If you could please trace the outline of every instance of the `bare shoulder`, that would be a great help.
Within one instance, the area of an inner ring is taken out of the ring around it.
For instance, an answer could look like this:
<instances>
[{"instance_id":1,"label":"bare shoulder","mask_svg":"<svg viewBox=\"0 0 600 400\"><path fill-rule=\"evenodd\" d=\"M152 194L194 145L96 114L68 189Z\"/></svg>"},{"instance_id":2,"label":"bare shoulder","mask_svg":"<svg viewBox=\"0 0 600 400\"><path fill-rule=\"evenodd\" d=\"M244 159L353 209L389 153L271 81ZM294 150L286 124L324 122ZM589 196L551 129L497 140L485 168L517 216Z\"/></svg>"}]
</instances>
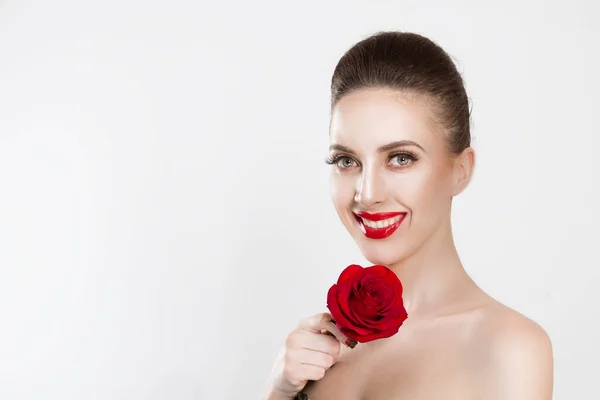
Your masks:
<instances>
[{"instance_id":1,"label":"bare shoulder","mask_svg":"<svg viewBox=\"0 0 600 400\"><path fill-rule=\"evenodd\" d=\"M478 349L477 363L479 378L482 384L481 388L486 399L511 399L548 400L552 399L553 381L553 356L551 340L546 332L538 323L511 309L497 302L493 302L481 310L482 316L479 320L479 325L473 338Z\"/></svg>"}]
</instances>

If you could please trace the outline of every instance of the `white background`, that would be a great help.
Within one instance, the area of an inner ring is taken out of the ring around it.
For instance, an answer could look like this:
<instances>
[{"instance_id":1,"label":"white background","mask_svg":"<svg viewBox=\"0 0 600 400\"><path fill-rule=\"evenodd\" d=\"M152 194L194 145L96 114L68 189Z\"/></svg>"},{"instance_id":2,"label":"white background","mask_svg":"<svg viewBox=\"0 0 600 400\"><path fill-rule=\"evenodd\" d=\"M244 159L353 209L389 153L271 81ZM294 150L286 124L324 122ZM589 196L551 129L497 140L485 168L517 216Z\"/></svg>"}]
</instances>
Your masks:
<instances>
[{"instance_id":1,"label":"white background","mask_svg":"<svg viewBox=\"0 0 600 400\"><path fill-rule=\"evenodd\" d=\"M366 1L205 3L190 0L20 1L0 1L0 399L179 399L257 399L282 341L299 319L325 310L325 293L346 264L366 263L337 218L329 199L327 154L330 76L338 59L354 42L381 29L413 31L434 39L456 59L473 105L473 137L479 160L471 187L455 201L453 219L457 245L467 270L488 293L543 325L555 344L555 399L598 399L598 346L600 185L598 110L600 106L599 2Z\"/></svg>"}]
</instances>

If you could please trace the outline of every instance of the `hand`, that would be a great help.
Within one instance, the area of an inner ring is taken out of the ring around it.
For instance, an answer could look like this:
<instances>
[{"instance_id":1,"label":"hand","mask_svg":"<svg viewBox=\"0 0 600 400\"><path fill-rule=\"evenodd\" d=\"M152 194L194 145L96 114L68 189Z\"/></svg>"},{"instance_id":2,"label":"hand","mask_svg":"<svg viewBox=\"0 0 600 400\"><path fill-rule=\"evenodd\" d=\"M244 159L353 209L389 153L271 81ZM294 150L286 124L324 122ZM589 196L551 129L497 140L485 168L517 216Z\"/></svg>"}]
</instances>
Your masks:
<instances>
[{"instance_id":1,"label":"hand","mask_svg":"<svg viewBox=\"0 0 600 400\"><path fill-rule=\"evenodd\" d=\"M273 368L271 389L270 393L277 393L271 398L292 399L303 389L309 380L316 381L322 379L325 373L337 360L340 354L341 343L352 345L351 341L335 326L331 319L331 315L327 313L321 313L301 320L296 329L289 333L281 350Z\"/></svg>"}]
</instances>

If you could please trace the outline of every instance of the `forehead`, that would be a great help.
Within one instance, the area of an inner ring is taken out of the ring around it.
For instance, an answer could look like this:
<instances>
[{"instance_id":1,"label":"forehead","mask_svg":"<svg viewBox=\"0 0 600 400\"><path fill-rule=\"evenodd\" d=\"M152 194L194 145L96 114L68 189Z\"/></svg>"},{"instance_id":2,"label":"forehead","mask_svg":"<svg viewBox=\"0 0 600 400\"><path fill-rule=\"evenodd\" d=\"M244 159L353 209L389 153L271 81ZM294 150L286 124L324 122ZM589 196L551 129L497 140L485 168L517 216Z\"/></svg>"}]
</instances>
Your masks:
<instances>
[{"instance_id":1,"label":"forehead","mask_svg":"<svg viewBox=\"0 0 600 400\"><path fill-rule=\"evenodd\" d=\"M444 145L443 139L436 128L430 107L425 96L400 92L387 89L364 89L349 93L340 99L332 111L330 130L330 142L341 144L351 147L358 151L370 151L388 143L400 140L411 140L416 142L426 149Z\"/></svg>"}]
</instances>

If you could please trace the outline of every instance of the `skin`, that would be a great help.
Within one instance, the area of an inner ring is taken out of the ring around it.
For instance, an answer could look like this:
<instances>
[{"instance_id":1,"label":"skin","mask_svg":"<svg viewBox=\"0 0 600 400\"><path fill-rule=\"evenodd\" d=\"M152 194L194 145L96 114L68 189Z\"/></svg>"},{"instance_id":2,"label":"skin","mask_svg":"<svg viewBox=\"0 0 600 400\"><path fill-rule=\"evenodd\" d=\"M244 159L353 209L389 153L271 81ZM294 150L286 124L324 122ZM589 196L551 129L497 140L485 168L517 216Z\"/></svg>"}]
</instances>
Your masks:
<instances>
[{"instance_id":1,"label":"skin","mask_svg":"<svg viewBox=\"0 0 600 400\"><path fill-rule=\"evenodd\" d=\"M267 399L291 399L301 389L313 400L446 399L551 400L553 384L553 360L551 343L545 331L533 321L496 301L480 289L463 268L453 240L451 225L451 200L469 185L475 165L475 151L469 147L460 154L450 153L446 133L431 110L428 98L422 95L379 88L358 90L345 95L332 110L330 129L330 159L336 160L331 168L331 196L340 219L369 262L387 266L397 274L404 286L403 298L409 316L397 334L389 338L363 343L352 349L343 344L346 339L328 319L329 314L319 314L302 320L289 335L273 370ZM352 211L382 212L395 211L406 212L407 216L393 235L385 239L369 239L362 232ZM381 151L382 146L402 141L403 145ZM335 336L324 335L327 330Z\"/></svg>"}]
</instances>

